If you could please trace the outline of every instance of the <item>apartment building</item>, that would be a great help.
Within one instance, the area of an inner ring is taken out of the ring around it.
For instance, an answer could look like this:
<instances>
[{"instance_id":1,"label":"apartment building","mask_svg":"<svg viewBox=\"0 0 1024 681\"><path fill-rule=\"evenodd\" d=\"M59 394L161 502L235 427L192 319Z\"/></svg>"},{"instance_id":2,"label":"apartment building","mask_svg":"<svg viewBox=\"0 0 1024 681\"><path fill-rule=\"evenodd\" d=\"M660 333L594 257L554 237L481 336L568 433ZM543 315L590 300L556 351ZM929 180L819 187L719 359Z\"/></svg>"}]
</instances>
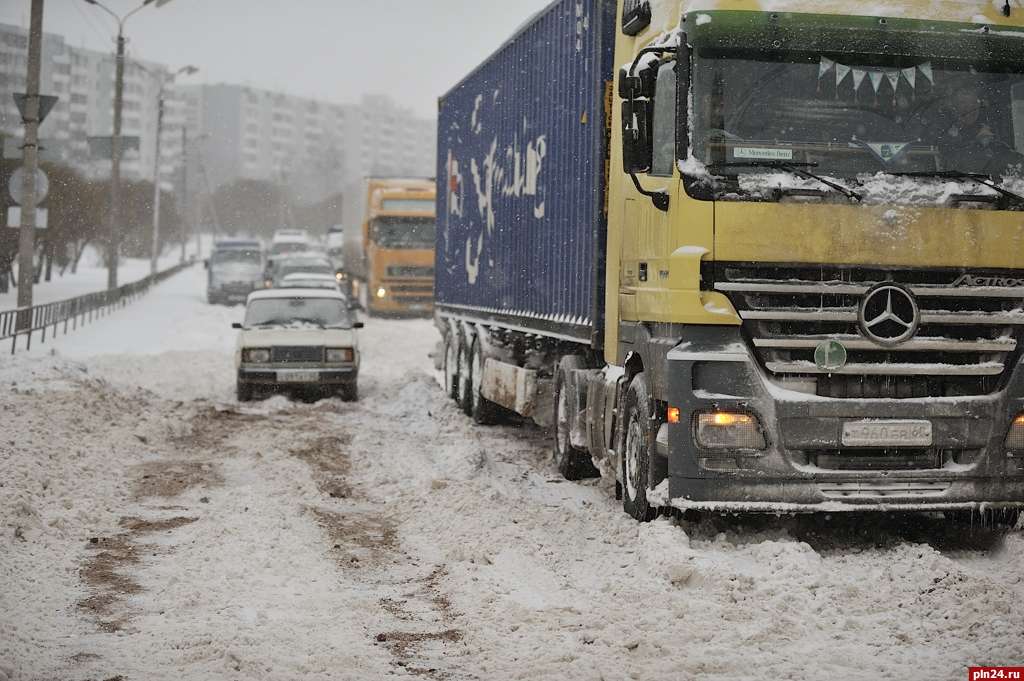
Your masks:
<instances>
[{"instance_id":1,"label":"apartment building","mask_svg":"<svg viewBox=\"0 0 1024 681\"><path fill-rule=\"evenodd\" d=\"M97 156L88 139L112 136L115 63L114 54L69 46L62 36L44 33L41 66L41 93L58 97L58 102L39 129L46 157L62 161L93 177L110 176L110 158ZM122 114L122 136L139 139L138 151L126 151L122 163L122 176L127 179L153 180L156 143L158 99L160 87L170 73L164 65L137 59L129 53L126 59ZM25 91L27 60L28 31L18 26L0 24L0 134L9 139L5 144L7 157L15 155L23 133L22 122L11 95ZM180 129L184 121L184 107L173 90L168 88L165 93L165 110L161 156L161 179L166 184L175 177L180 164Z\"/></svg>"},{"instance_id":2,"label":"apartment building","mask_svg":"<svg viewBox=\"0 0 1024 681\"><path fill-rule=\"evenodd\" d=\"M287 186L294 200L303 203L314 202L342 190L350 181L370 175L432 175L436 150L434 122L414 115L385 96L366 96L357 104L337 104L233 84L219 84L177 87L189 130L197 130L199 155L212 189L238 179L259 179Z\"/></svg>"}]
</instances>

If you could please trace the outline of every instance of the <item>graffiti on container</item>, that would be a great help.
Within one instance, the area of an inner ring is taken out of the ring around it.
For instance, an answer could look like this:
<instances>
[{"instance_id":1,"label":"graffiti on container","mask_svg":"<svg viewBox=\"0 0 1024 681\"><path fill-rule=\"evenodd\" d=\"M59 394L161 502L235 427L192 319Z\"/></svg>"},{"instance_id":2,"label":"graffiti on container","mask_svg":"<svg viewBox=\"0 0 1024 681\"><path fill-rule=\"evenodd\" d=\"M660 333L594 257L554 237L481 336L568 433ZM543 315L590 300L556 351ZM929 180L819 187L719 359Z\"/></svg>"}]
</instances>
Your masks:
<instances>
[{"instance_id":1,"label":"graffiti on container","mask_svg":"<svg viewBox=\"0 0 1024 681\"><path fill-rule=\"evenodd\" d=\"M545 204L542 177L548 147L546 135L529 136L530 124L524 116L521 132L514 134L512 140L499 144L499 137L494 135L483 157L468 159L468 169L475 201L469 196L467 205L466 184L463 174L465 165L449 149L447 161L448 185L448 215L481 222L475 236L467 236L465 244L465 269L468 282L475 285L488 244L492 239L501 210L509 211L518 201L530 201L528 211L536 220L545 218ZM485 98L479 94L475 99L469 128L473 135L483 136ZM496 89L490 105L498 107L499 93ZM448 232L446 227L445 238L447 248ZM493 264L493 258L488 258L488 264Z\"/></svg>"}]
</instances>

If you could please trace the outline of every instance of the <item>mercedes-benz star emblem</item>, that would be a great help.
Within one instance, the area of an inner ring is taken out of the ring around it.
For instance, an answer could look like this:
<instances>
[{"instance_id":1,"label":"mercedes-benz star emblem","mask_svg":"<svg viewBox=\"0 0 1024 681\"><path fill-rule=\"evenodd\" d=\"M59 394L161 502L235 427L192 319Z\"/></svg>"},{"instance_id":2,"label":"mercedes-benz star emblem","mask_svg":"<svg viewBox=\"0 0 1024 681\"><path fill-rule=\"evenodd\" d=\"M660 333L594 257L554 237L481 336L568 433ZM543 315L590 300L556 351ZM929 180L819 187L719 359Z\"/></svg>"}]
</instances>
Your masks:
<instances>
[{"instance_id":1,"label":"mercedes-benz star emblem","mask_svg":"<svg viewBox=\"0 0 1024 681\"><path fill-rule=\"evenodd\" d=\"M880 345L887 346L894 346L909 340L916 334L920 320L919 308L911 292L902 285L883 283L875 286L868 290L860 304L858 314L859 327L864 336Z\"/></svg>"}]
</instances>

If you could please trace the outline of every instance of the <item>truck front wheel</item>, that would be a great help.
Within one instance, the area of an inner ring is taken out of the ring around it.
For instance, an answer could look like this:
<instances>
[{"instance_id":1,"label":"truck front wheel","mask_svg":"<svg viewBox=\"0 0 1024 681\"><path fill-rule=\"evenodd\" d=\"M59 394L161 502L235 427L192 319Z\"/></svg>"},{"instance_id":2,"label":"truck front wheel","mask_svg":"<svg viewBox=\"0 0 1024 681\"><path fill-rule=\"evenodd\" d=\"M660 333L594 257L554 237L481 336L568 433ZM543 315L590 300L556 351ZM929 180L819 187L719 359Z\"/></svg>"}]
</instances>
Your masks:
<instances>
[{"instance_id":1,"label":"truck front wheel","mask_svg":"<svg viewBox=\"0 0 1024 681\"><path fill-rule=\"evenodd\" d=\"M594 465L589 452L572 446L570 414L576 402L572 390L571 382L567 380L570 372L584 367L579 357L573 356L566 356L559 361L555 377L554 410L554 448L555 462L560 473L568 480L578 480L601 476Z\"/></svg>"},{"instance_id":2,"label":"truck front wheel","mask_svg":"<svg viewBox=\"0 0 1024 681\"><path fill-rule=\"evenodd\" d=\"M626 422L621 453L621 481L623 508L625 512L640 522L648 522L656 517L658 510L650 505L646 495L648 487L652 452L654 445L650 402L643 374L639 374L633 378L626 395L625 402Z\"/></svg>"}]
</instances>

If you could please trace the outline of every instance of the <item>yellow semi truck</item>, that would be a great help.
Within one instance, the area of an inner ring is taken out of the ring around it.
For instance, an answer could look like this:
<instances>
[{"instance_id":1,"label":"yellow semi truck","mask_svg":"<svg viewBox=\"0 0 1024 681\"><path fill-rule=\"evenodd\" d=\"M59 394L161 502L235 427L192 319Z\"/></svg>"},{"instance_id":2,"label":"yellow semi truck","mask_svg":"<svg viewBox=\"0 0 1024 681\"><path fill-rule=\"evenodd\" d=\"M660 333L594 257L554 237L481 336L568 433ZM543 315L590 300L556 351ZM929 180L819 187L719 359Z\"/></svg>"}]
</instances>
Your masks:
<instances>
[{"instance_id":1,"label":"yellow semi truck","mask_svg":"<svg viewBox=\"0 0 1024 681\"><path fill-rule=\"evenodd\" d=\"M362 225L362 243L364 263L360 278L356 281L354 294L370 314L387 315L429 315L432 309L433 296L435 221L435 189L433 180L413 178L367 178L366 183L365 215Z\"/></svg>"},{"instance_id":2,"label":"yellow semi truck","mask_svg":"<svg viewBox=\"0 0 1024 681\"><path fill-rule=\"evenodd\" d=\"M866 510L986 511L997 520L1014 520L1024 504L1024 368L1021 364L1024 291L1024 9L1019 2L755 0L567 0L550 5L442 99L439 131L437 323L444 339L447 390L482 424L512 410L554 425L554 457L565 476L614 475L627 514L648 521L662 508L735 512L796 512Z\"/></svg>"}]
</instances>

